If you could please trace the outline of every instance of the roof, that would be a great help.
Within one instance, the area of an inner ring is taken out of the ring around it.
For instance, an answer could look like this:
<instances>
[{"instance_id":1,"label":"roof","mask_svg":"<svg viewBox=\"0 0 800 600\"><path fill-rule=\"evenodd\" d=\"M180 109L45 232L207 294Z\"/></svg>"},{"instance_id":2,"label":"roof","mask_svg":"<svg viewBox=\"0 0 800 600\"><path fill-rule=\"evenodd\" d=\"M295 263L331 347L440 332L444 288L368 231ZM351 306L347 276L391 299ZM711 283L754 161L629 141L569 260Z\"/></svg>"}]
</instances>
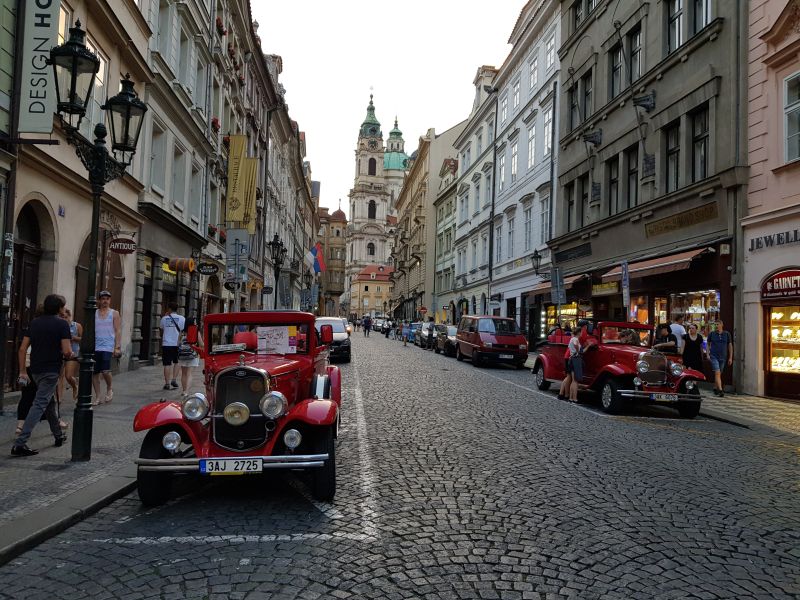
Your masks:
<instances>
[{"instance_id":1,"label":"roof","mask_svg":"<svg viewBox=\"0 0 800 600\"><path fill-rule=\"evenodd\" d=\"M391 266L372 264L374 265L369 265L360 271L356 279L358 281L389 281L391 273L395 270ZM376 277L372 277L373 273Z\"/></svg>"},{"instance_id":2,"label":"roof","mask_svg":"<svg viewBox=\"0 0 800 600\"><path fill-rule=\"evenodd\" d=\"M346 221L347 219L345 213L340 209L335 210L331 215L331 219L333 220Z\"/></svg>"},{"instance_id":3,"label":"roof","mask_svg":"<svg viewBox=\"0 0 800 600\"><path fill-rule=\"evenodd\" d=\"M409 157L403 152L386 152L384 155L384 170L406 170Z\"/></svg>"}]
</instances>

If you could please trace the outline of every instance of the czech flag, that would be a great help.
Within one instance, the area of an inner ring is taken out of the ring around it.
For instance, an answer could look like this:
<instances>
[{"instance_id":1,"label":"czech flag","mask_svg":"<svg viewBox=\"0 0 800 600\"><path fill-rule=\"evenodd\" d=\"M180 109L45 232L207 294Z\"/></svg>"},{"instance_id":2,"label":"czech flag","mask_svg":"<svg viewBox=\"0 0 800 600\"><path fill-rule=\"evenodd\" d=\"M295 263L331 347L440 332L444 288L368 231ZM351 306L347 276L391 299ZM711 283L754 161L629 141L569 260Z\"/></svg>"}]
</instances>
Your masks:
<instances>
[{"instance_id":1,"label":"czech flag","mask_svg":"<svg viewBox=\"0 0 800 600\"><path fill-rule=\"evenodd\" d=\"M326 268L324 260L324 251L322 247L321 243L318 242L315 246L311 248L310 253L313 257L313 267L316 273L324 272Z\"/></svg>"}]
</instances>

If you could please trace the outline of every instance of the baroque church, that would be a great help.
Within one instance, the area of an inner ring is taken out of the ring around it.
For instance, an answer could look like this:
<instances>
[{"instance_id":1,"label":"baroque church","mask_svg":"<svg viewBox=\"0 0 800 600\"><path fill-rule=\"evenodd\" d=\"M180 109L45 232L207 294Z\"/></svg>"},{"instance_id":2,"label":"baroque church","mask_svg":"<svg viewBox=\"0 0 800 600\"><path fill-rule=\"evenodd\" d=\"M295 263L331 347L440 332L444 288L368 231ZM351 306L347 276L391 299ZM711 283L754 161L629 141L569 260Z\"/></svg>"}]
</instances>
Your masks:
<instances>
[{"instance_id":1,"label":"baroque church","mask_svg":"<svg viewBox=\"0 0 800 600\"><path fill-rule=\"evenodd\" d=\"M368 265L391 265L392 240L397 221L393 204L400 193L409 158L404 152L404 141L396 119L385 146L380 123L376 118L372 95L371 94L366 117L360 128L355 156L355 175L353 187L349 194L350 208L350 220L347 231L347 256L346 279L351 301L357 297L353 292L352 285L359 273ZM376 312L373 307L366 311L351 304L351 312L359 315Z\"/></svg>"}]
</instances>

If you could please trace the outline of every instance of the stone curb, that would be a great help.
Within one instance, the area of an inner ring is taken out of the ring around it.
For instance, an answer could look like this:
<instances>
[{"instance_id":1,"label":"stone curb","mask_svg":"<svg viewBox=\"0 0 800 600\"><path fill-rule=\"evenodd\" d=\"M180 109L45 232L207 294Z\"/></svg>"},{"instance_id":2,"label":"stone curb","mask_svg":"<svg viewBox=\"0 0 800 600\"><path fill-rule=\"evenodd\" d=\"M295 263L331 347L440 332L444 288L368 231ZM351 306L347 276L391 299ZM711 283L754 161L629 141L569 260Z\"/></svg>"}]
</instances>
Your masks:
<instances>
[{"instance_id":1,"label":"stone curb","mask_svg":"<svg viewBox=\"0 0 800 600\"><path fill-rule=\"evenodd\" d=\"M3 525L0 529L0 565L6 564L24 552L57 535L75 524L99 511L121 497L126 495L136 488L136 468L132 466L119 474L109 476L65 497L50 505L37 509Z\"/></svg>"}]
</instances>

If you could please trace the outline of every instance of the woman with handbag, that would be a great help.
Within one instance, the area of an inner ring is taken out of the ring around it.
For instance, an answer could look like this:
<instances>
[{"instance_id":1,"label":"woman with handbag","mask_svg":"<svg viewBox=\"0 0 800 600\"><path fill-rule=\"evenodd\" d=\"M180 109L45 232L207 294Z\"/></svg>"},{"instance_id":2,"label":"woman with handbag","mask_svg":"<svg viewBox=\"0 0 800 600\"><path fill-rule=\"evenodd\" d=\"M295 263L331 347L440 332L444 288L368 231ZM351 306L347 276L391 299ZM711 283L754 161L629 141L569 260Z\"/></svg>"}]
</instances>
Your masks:
<instances>
[{"instance_id":1,"label":"woman with handbag","mask_svg":"<svg viewBox=\"0 0 800 600\"><path fill-rule=\"evenodd\" d=\"M181 371L181 386L182 390L181 397L184 398L188 397L192 376L192 368L199 366L199 356L185 336L178 348L178 361ZM197 329L196 337L197 341L195 346L203 348L203 339L195 319L191 317L186 319L185 330L187 334Z\"/></svg>"},{"instance_id":2,"label":"woman with handbag","mask_svg":"<svg viewBox=\"0 0 800 600\"><path fill-rule=\"evenodd\" d=\"M568 346L570 371L572 377L569 389L569 401L574 402L578 402L578 386L583 377L583 364L582 351L583 347L580 338L584 327L574 327Z\"/></svg>"}]
</instances>

